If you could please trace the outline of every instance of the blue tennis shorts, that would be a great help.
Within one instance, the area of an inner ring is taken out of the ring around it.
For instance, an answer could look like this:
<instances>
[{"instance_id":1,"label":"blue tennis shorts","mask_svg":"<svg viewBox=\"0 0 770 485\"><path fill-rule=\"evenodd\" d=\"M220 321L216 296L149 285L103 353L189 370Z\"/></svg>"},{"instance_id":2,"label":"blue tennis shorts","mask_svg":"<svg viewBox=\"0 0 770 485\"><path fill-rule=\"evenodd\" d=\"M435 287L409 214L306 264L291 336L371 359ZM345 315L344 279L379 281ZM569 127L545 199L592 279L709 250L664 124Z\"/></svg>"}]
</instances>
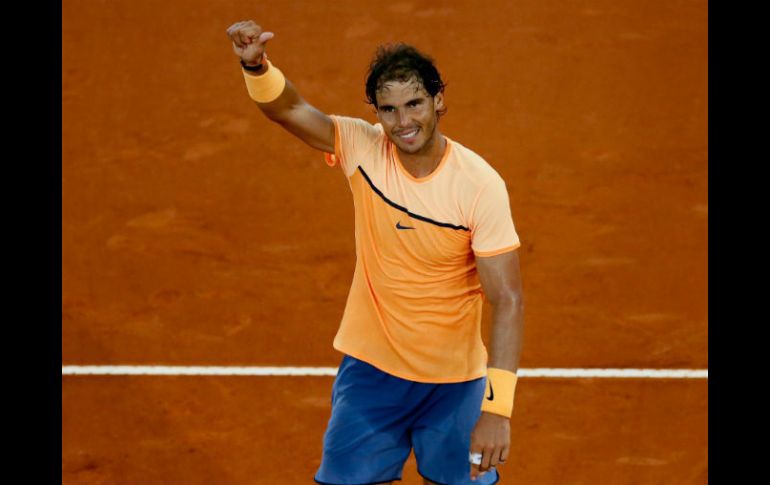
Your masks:
<instances>
[{"instance_id":1,"label":"blue tennis shorts","mask_svg":"<svg viewBox=\"0 0 770 485\"><path fill-rule=\"evenodd\" d=\"M403 467L413 447L419 474L435 483L447 485L492 485L500 479L495 469L474 481L470 480L469 450L471 433L481 413L480 409L485 389L485 377L465 382L445 384L425 384L402 379L388 374L361 360L345 355L339 368L332 390L332 413L324 436L322 461L314 478L316 482L325 485L366 485L401 480Z\"/></svg>"}]
</instances>

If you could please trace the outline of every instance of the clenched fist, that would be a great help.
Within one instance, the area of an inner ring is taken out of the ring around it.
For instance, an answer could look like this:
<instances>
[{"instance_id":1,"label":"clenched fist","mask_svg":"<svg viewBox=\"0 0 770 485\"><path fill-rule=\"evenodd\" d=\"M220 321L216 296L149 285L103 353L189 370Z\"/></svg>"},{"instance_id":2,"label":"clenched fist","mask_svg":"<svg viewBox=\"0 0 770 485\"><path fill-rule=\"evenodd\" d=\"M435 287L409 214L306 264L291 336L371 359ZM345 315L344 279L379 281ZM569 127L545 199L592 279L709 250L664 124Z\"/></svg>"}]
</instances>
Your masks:
<instances>
[{"instance_id":1,"label":"clenched fist","mask_svg":"<svg viewBox=\"0 0 770 485\"><path fill-rule=\"evenodd\" d=\"M266 42L274 37L273 32L263 32L261 27L252 20L238 22L230 26L227 30L227 35L232 41L235 53L240 57L244 64L254 66L260 64L265 50L265 46Z\"/></svg>"}]
</instances>

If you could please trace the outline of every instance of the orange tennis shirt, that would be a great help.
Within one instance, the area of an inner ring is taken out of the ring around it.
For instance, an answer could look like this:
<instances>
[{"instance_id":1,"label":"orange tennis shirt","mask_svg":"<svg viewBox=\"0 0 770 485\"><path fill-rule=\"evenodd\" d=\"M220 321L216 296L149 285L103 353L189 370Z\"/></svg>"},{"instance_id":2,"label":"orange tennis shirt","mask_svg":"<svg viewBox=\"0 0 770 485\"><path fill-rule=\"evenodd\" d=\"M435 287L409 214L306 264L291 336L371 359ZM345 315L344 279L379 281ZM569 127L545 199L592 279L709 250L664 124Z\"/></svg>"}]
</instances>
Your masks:
<instances>
[{"instance_id":1,"label":"orange tennis shirt","mask_svg":"<svg viewBox=\"0 0 770 485\"><path fill-rule=\"evenodd\" d=\"M486 375L487 353L481 337L483 295L474 256L492 256L516 249L520 244L511 215L508 194L504 180L485 160L464 146L447 138L446 150L437 168L428 177L416 178L407 171L399 159L396 147L387 137L380 124L372 125L364 120L332 115L335 128L335 154L324 154L328 166L339 164L347 177L353 195L355 214L356 267L340 326L333 343L334 349L364 361L394 376L418 382L443 383L468 381Z\"/></svg>"}]
</instances>

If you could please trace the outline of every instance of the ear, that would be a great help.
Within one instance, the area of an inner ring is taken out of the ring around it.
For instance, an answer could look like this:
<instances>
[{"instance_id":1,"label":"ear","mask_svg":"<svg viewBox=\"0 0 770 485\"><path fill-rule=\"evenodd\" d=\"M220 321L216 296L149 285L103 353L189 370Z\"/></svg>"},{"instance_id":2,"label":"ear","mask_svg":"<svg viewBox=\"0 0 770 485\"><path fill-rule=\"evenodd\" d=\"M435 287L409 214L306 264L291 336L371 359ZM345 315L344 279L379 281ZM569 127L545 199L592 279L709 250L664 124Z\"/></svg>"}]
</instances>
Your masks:
<instances>
[{"instance_id":1,"label":"ear","mask_svg":"<svg viewBox=\"0 0 770 485\"><path fill-rule=\"evenodd\" d=\"M444 100L443 93L439 92L434 97L434 109L435 111L439 111L443 109L444 107Z\"/></svg>"}]
</instances>

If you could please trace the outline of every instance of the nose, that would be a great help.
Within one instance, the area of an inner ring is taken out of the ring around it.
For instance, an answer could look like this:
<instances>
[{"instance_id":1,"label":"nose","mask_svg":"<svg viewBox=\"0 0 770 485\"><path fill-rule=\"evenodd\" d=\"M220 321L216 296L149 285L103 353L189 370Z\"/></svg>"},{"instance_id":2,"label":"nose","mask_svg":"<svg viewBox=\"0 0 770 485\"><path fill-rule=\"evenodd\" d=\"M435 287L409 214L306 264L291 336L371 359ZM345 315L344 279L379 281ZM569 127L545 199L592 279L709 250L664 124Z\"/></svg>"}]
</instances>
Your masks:
<instances>
[{"instance_id":1,"label":"nose","mask_svg":"<svg viewBox=\"0 0 770 485\"><path fill-rule=\"evenodd\" d=\"M398 117L399 115L399 126L404 127L405 127L409 126L410 122L410 120L406 112L404 111L400 111Z\"/></svg>"}]
</instances>

